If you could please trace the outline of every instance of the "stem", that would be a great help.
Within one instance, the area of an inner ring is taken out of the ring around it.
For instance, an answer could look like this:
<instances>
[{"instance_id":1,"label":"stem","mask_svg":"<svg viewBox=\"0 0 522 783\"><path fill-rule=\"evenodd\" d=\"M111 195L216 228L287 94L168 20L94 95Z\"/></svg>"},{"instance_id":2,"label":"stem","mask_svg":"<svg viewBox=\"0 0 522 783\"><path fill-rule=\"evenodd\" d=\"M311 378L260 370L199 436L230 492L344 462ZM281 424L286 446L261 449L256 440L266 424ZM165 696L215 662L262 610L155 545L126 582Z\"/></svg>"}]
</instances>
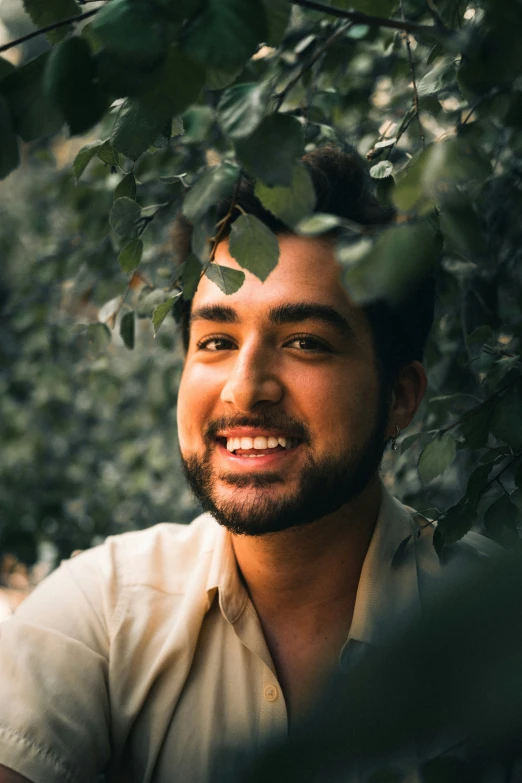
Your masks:
<instances>
[{"instance_id":1,"label":"stem","mask_svg":"<svg viewBox=\"0 0 522 783\"><path fill-rule=\"evenodd\" d=\"M318 11L333 16L350 20L357 24L362 24L374 27L382 27L390 29L401 30L413 33L426 33L431 34L438 32L444 35L450 32L447 30L441 30L437 27L428 25L422 25L411 21L390 19L383 17L372 16L356 11L348 11L326 5L315 0L289 0L292 4L305 8Z\"/></svg>"},{"instance_id":2,"label":"stem","mask_svg":"<svg viewBox=\"0 0 522 783\"><path fill-rule=\"evenodd\" d=\"M277 99L275 109L279 110L287 95L293 88L307 71L320 59L330 46L334 44L353 24L352 22L346 22L339 27L324 43L321 47L319 47L310 59L300 70L296 77L293 78L276 97Z\"/></svg>"},{"instance_id":3,"label":"stem","mask_svg":"<svg viewBox=\"0 0 522 783\"><path fill-rule=\"evenodd\" d=\"M100 9L96 8L76 16L67 18L38 29L26 35L0 46L0 53L8 50L42 34L53 31L67 25L76 23L95 15Z\"/></svg>"},{"instance_id":4,"label":"stem","mask_svg":"<svg viewBox=\"0 0 522 783\"><path fill-rule=\"evenodd\" d=\"M407 49L408 59L410 67L412 82L414 101L414 106L415 116L417 120L422 148L425 149L425 139L424 132L420 117L419 108L419 100L416 79L415 66L412 53L409 35L406 31L404 35ZM400 0L400 7L401 15L404 21L404 12L402 0Z\"/></svg>"},{"instance_id":5,"label":"stem","mask_svg":"<svg viewBox=\"0 0 522 783\"><path fill-rule=\"evenodd\" d=\"M223 237L227 227L230 218L233 212L236 207L236 203L242 178L240 173L226 216L219 222L219 228L213 240L213 244L210 255L208 265L204 268L207 268L209 264L213 263L216 251L219 243Z\"/></svg>"}]
</instances>

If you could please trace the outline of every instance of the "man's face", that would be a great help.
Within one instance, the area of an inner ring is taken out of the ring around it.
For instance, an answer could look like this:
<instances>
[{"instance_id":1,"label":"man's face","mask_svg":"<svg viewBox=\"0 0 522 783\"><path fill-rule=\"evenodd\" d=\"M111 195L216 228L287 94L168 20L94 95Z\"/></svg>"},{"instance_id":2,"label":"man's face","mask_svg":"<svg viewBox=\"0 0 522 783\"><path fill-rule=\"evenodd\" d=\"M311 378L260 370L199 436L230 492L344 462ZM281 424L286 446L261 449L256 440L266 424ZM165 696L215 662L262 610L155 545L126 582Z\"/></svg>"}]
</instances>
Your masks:
<instances>
[{"instance_id":1,"label":"man's face","mask_svg":"<svg viewBox=\"0 0 522 783\"><path fill-rule=\"evenodd\" d=\"M385 441L387 406L380 387L370 328L363 311L352 304L343 286L331 244L325 240L288 235L280 236L280 262L264 283L246 271L246 281L237 293L227 296L204 276L193 299L190 341L179 392L178 423L181 453L188 482L205 509L233 532L257 535L307 524L335 511L361 493L377 471ZM216 263L240 269L228 252L228 242L221 242L216 253Z\"/></svg>"}]
</instances>

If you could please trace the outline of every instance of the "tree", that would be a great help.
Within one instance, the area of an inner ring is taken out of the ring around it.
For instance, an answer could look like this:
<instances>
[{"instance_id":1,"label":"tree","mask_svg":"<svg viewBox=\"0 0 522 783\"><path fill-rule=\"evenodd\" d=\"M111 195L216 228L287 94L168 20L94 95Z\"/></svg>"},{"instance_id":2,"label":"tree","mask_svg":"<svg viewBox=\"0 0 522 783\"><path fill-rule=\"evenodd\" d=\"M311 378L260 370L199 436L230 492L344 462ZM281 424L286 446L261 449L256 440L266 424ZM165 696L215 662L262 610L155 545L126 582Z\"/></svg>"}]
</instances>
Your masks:
<instances>
[{"instance_id":1,"label":"tree","mask_svg":"<svg viewBox=\"0 0 522 783\"><path fill-rule=\"evenodd\" d=\"M381 200L397 207L397 223L371 232L355 224L346 225L337 250L348 288L358 302L397 297L413 280L434 268L438 283L439 308L427 355L432 387L411 435L404 437L395 467L395 492L439 522L436 543L440 554L477 524L506 546L517 541L522 506L521 231L518 215L522 154L518 133L522 123L521 58L517 37L522 11L520 0L331 0L111 0L91 4L91 0L25 0L25 8L37 29L0 48L0 55L48 36L48 45L36 56L24 55L18 67L0 57L0 176L9 177L4 191L30 201L28 213L4 198L2 236L4 302L0 314L3 323L1 427L6 456L1 463L3 536L34 542L43 535L58 537L62 555L115 529L106 509L124 498L103 476L114 443L98 425L119 411L125 428L131 419L125 407L151 397L124 381L130 361L121 357L121 342L131 351L138 333L135 368L143 383L150 370L151 342L143 324L147 317L169 350L175 338L170 317L179 297L190 298L204 273L229 294L241 284L241 275L231 275L213 262L214 205L221 196L234 193L241 166L257 177L260 201L301 234L319 234L332 227L332 215L312 215L314 195L308 175L298 162L303 151L330 142L354 144L366 157ZM261 261L253 251L262 229L255 219L245 215L236 223L238 264L263 278L279 256L275 240ZM183 265L177 264L170 234L174 214L181 209L195 225L192 255ZM54 169L51 152L64 127L80 146L71 169ZM164 380L180 366L156 355L164 401L174 402L173 384ZM142 478L140 498L146 505L150 487L142 452L126 458ZM72 394L64 363L70 355L80 358ZM86 502L82 487L87 473L95 476L96 493ZM20 488L45 486L36 515L33 496ZM155 509L162 513L183 496L179 488ZM171 457L163 455L157 476L163 484ZM86 402L85 385L92 385L100 403ZM138 525L158 520L148 507ZM136 440L135 420L124 441ZM25 228L30 238L20 244L20 231Z\"/></svg>"}]
</instances>

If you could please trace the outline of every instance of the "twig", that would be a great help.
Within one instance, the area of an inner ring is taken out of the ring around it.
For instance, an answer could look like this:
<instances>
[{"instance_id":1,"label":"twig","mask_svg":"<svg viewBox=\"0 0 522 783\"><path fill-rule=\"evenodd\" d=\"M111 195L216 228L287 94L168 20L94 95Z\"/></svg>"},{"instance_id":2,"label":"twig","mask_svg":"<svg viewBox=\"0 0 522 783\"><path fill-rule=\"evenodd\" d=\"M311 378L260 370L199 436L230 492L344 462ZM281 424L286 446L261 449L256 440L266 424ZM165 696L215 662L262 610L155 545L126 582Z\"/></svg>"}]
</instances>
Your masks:
<instances>
[{"instance_id":1,"label":"twig","mask_svg":"<svg viewBox=\"0 0 522 783\"><path fill-rule=\"evenodd\" d=\"M77 23L94 15L101 9L95 8L76 16L67 18L38 29L30 33L1 46L0 47L0 53L8 50L42 34L53 31L67 25Z\"/></svg>"},{"instance_id":2,"label":"twig","mask_svg":"<svg viewBox=\"0 0 522 783\"><path fill-rule=\"evenodd\" d=\"M415 115L418 124L420 141L423 149L425 148L425 138L419 110L419 100L416 79L415 66L411 49L409 34L405 31L404 36L406 44L412 82L414 101L414 107ZM402 0L400 0L400 10L403 21L405 18Z\"/></svg>"},{"instance_id":3,"label":"twig","mask_svg":"<svg viewBox=\"0 0 522 783\"><path fill-rule=\"evenodd\" d=\"M229 220L235 208L240 185L241 184L242 176L240 172L238 179L227 213L223 219L218 223L219 229L213 239L213 244L208 263L205 267L205 270L214 260L215 254L219 243L223 237Z\"/></svg>"},{"instance_id":4,"label":"twig","mask_svg":"<svg viewBox=\"0 0 522 783\"><path fill-rule=\"evenodd\" d=\"M435 32L448 35L450 31L446 29L441 30L434 25L424 25L409 21L403 20L398 20L375 16L371 16L358 11L348 11L338 8L326 5L315 0L289 0L292 4L305 8L318 11L336 17L350 20L357 24L363 24L372 27L382 27L390 29L402 30L413 33L425 33L432 34Z\"/></svg>"},{"instance_id":5,"label":"twig","mask_svg":"<svg viewBox=\"0 0 522 783\"><path fill-rule=\"evenodd\" d=\"M299 72L284 88L276 97L275 111L279 110L285 98L302 77L323 55L349 28L353 26L353 22L346 22L339 27L324 43L314 54L306 64L301 68Z\"/></svg>"}]
</instances>

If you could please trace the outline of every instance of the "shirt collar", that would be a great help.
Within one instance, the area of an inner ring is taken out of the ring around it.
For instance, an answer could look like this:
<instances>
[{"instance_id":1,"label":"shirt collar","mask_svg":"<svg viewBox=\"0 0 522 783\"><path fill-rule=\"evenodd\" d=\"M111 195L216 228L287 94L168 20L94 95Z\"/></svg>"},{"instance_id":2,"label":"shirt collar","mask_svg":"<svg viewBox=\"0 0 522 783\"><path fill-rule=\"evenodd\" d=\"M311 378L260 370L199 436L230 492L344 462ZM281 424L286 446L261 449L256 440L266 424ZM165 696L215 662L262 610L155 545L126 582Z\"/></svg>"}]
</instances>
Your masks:
<instances>
[{"instance_id":1,"label":"shirt collar","mask_svg":"<svg viewBox=\"0 0 522 783\"><path fill-rule=\"evenodd\" d=\"M438 569L438 560L431 543L431 530L423 526L424 520L391 496L387 489L383 486L377 522L363 565L357 593L349 639L375 646L382 645L390 634L395 632L412 614L417 615L421 612L421 602L419 590L419 567L433 571ZM405 542L396 558L396 553L402 542ZM421 555L423 560L428 562L418 563Z\"/></svg>"},{"instance_id":2,"label":"shirt collar","mask_svg":"<svg viewBox=\"0 0 522 783\"><path fill-rule=\"evenodd\" d=\"M231 534L224 528L216 522L218 528L216 544L211 562L207 584L207 592L208 610L211 606L217 591L219 595L219 601L222 614L229 623L234 623L243 611L248 599L248 594L241 580L232 543Z\"/></svg>"}]
</instances>

